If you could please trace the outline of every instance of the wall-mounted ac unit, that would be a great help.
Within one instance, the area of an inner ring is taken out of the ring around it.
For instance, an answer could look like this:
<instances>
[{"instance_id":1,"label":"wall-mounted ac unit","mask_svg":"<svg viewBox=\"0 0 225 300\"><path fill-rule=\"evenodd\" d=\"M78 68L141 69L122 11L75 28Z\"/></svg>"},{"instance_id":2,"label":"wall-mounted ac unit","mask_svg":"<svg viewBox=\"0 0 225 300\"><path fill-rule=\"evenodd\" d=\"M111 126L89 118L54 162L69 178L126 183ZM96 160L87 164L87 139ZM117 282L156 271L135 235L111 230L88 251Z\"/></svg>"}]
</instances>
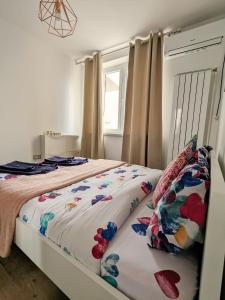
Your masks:
<instances>
[{"instance_id":1,"label":"wall-mounted ac unit","mask_svg":"<svg viewBox=\"0 0 225 300\"><path fill-rule=\"evenodd\" d=\"M189 30L169 36L170 37L165 37L164 51L164 55L168 57L174 57L178 55L186 54L190 53L213 46L220 45L223 41L225 34L225 19L223 19L218 21Z\"/></svg>"}]
</instances>

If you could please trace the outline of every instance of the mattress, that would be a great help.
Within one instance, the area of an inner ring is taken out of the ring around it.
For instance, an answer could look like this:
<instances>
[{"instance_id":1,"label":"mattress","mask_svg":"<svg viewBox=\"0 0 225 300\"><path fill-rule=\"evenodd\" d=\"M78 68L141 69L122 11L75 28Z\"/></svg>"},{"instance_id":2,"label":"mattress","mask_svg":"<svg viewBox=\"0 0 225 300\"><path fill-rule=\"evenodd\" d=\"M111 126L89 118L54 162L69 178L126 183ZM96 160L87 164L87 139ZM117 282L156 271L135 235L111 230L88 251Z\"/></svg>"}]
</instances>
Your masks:
<instances>
[{"instance_id":1,"label":"mattress","mask_svg":"<svg viewBox=\"0 0 225 300\"><path fill-rule=\"evenodd\" d=\"M161 171L134 165L126 165L87 179L62 189L56 190L34 198L27 202L20 210L19 218L25 223L60 247L69 255L75 258L91 270L132 299L141 300L163 300L170 299L193 300L197 287L197 260L191 253L175 256L156 249L150 249L147 244L146 230L153 210L147 206L151 196L145 196L153 190L159 179ZM0 181L11 180L17 176L7 174L0 174ZM102 237L102 233L108 234L108 240Z\"/></svg>"},{"instance_id":2,"label":"mattress","mask_svg":"<svg viewBox=\"0 0 225 300\"><path fill-rule=\"evenodd\" d=\"M153 211L148 204L150 197L149 195L132 214L120 230L117 235L108 248L101 262L101 277L132 299L139 300L166 300L170 299L193 300L197 289L198 265L197 260L194 254L189 252L183 255L176 256L157 249L152 249L147 245L148 241L146 235L146 230Z\"/></svg>"},{"instance_id":3,"label":"mattress","mask_svg":"<svg viewBox=\"0 0 225 300\"><path fill-rule=\"evenodd\" d=\"M19 218L24 222L49 239L65 251L65 252L78 260L96 274L100 274L100 261L107 248L133 210L137 207L145 197L156 185L162 172L159 170L155 170L136 165L131 165L127 164L122 166L86 179L62 189L59 189L33 198L23 205L19 214ZM14 179L5 175L4 180L12 180Z\"/></svg>"}]
</instances>

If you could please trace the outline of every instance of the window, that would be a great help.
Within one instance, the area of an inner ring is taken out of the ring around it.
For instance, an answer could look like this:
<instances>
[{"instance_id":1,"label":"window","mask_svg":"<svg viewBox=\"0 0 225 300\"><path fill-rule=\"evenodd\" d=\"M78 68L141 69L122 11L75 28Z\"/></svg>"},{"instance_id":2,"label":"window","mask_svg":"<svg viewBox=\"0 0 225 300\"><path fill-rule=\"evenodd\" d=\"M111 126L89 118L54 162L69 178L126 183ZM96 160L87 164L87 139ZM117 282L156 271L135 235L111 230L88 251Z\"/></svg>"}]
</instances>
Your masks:
<instances>
[{"instance_id":1,"label":"window","mask_svg":"<svg viewBox=\"0 0 225 300\"><path fill-rule=\"evenodd\" d=\"M104 104L103 102L104 112L103 118L104 126L104 134L116 134L121 135L123 132L124 121L125 101L126 88L127 76L127 62L120 64L114 64L110 66L107 66L107 62L103 68L103 98Z\"/></svg>"}]
</instances>

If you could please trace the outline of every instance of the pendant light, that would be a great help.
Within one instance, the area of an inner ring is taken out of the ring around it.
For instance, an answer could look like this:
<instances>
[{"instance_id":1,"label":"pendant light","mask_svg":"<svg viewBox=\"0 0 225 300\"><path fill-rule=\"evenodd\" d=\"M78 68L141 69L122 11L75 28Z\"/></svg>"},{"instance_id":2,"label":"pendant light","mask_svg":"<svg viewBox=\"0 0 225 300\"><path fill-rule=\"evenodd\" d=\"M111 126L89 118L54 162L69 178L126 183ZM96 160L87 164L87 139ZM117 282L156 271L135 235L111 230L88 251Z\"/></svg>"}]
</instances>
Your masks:
<instances>
[{"instance_id":1,"label":"pendant light","mask_svg":"<svg viewBox=\"0 0 225 300\"><path fill-rule=\"evenodd\" d=\"M59 37L64 38L72 35L74 32L77 22L77 17L67 0L41 0L39 6L39 19L43 22L47 23L48 27L48 32Z\"/></svg>"}]
</instances>

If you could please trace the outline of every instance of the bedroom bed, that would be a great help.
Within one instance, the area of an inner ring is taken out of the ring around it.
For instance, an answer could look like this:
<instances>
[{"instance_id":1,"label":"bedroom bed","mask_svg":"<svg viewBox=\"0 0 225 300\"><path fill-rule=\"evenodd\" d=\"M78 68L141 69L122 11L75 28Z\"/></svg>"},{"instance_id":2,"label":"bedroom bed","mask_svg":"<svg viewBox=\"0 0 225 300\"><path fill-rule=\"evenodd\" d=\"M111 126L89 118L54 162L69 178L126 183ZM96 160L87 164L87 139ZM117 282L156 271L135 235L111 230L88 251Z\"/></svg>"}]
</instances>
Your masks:
<instances>
[{"instance_id":1,"label":"bedroom bed","mask_svg":"<svg viewBox=\"0 0 225 300\"><path fill-rule=\"evenodd\" d=\"M131 288L127 292L127 288L132 281L127 284L123 278L123 273L130 272L125 263L119 267L120 276L109 276L109 268L109 263L117 262L118 257L111 254L123 253L122 242L126 236L131 253L126 257L133 261L135 257L133 243L135 238L139 240L146 237L134 231L132 225L140 222L140 215L145 214L151 215L151 209L145 206L149 199L145 198L137 209L137 202L133 202L131 207L126 204L118 208L126 212L125 217L119 214L115 216L121 228L112 242L97 264L92 264L90 258L81 251L86 247L90 247L85 240L81 241L79 249L74 249L76 253L76 260L73 255L73 248L65 241L65 245L60 243L58 237L54 238L54 226L50 226L48 230L40 233L40 229L35 220L40 219L40 206L49 203L46 199L50 200L56 196L47 194L36 202L38 206L34 207L29 200L21 210L20 216L16 220L16 228L14 242L70 299L94 299L99 300L107 299L111 300L120 299L145 299L137 296L138 291L142 288L139 281L139 287L133 282L133 293ZM218 236L223 236L225 224L224 218L225 206L224 199L225 195L224 182L216 155L212 151L211 158L211 181L210 196L202 267L199 300L219 299L222 278L225 243L223 239L218 240ZM180 273L185 272L181 277L185 276L186 290L194 295L196 290L197 272L195 258L191 257L182 257L178 259L189 271L183 272L185 268L180 268L181 263L176 263ZM135 172L131 172L127 178L123 172L114 172L111 175L120 178L111 191L112 196L119 191L121 200L127 194L127 190L120 183L130 179L131 175L138 185L143 182L149 182L149 177L143 178L146 174L142 176L135 176ZM165 257L166 269L171 269L173 262L178 258L158 250L148 248L146 243L140 243L145 246L145 255L153 257ZM76 190L80 185L70 188L65 188L65 195L63 205L65 210L72 209L68 201L71 197L70 193L75 193L78 201L81 195L76 194L83 191ZM93 195L90 190L89 206L98 207L98 205L93 205L93 199L95 204L101 201L108 201L103 197L93 198L100 186L96 185L97 175L91 183L93 187ZM149 284L143 295L148 294L152 287L159 290L158 295L150 294L148 299L168 299L158 287L156 280L151 287L151 278ZM118 281L119 291L96 274L100 274L112 284ZM152 185L156 184L161 173L157 170L154 179L150 176ZM142 192L137 195L134 200L141 197L141 201L145 196L145 189L150 186L143 186ZM136 274L133 278L139 278L138 270L135 264L129 264ZM91 233L93 245L94 234L100 225L96 219L96 225ZM74 231L71 236L78 240L80 232ZM154 265L151 276L155 277L156 270ZM87 213L86 222L92 216ZM186 300L183 296L182 291L179 299ZM147 278L142 273L140 278ZM144 260L136 260L141 264ZM134 233L134 238L128 238ZM101 188L99 195L103 195ZM117 171L124 170L119 167ZM86 206L85 211L90 211ZM84 233L88 229L84 227ZM131 208L136 209L133 213ZM145 217L143 223L147 222ZM210 275L213 269L213 276ZM105 180L105 184L110 183Z\"/></svg>"}]
</instances>

